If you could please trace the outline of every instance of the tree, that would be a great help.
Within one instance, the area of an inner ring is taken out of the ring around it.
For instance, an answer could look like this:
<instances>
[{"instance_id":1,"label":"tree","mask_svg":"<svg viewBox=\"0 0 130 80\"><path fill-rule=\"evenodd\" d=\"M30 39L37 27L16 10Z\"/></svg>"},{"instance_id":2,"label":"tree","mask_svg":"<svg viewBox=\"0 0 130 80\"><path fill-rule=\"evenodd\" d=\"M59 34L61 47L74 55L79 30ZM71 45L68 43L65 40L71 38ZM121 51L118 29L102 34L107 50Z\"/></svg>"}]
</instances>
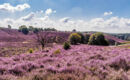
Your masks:
<instances>
[{"instance_id":1,"label":"tree","mask_svg":"<svg viewBox=\"0 0 130 80\"><path fill-rule=\"evenodd\" d=\"M27 30L32 31L34 30L34 27L33 26L29 26L29 29Z\"/></svg>"},{"instance_id":2,"label":"tree","mask_svg":"<svg viewBox=\"0 0 130 80\"><path fill-rule=\"evenodd\" d=\"M73 29L72 32L76 32L76 29Z\"/></svg>"},{"instance_id":3,"label":"tree","mask_svg":"<svg viewBox=\"0 0 130 80\"><path fill-rule=\"evenodd\" d=\"M85 34L85 44L88 44L90 36L89 34Z\"/></svg>"},{"instance_id":4,"label":"tree","mask_svg":"<svg viewBox=\"0 0 130 80\"><path fill-rule=\"evenodd\" d=\"M80 43L84 44L85 42L85 38L83 34L83 33L78 32L78 33L81 37L81 39Z\"/></svg>"},{"instance_id":5,"label":"tree","mask_svg":"<svg viewBox=\"0 0 130 80\"><path fill-rule=\"evenodd\" d=\"M19 31L27 35L29 32L28 28L24 25L23 25L19 27Z\"/></svg>"},{"instance_id":6,"label":"tree","mask_svg":"<svg viewBox=\"0 0 130 80\"><path fill-rule=\"evenodd\" d=\"M38 43L40 43L41 46L42 44L42 50L48 42L48 34L50 33L46 32L48 33L37 32L36 35L36 39Z\"/></svg>"},{"instance_id":7,"label":"tree","mask_svg":"<svg viewBox=\"0 0 130 80\"><path fill-rule=\"evenodd\" d=\"M77 33L72 33L71 35L70 33L69 39L70 43L74 45L76 45L76 44L81 42L81 36Z\"/></svg>"},{"instance_id":8,"label":"tree","mask_svg":"<svg viewBox=\"0 0 130 80\"><path fill-rule=\"evenodd\" d=\"M44 28L44 31L58 31L54 28Z\"/></svg>"},{"instance_id":9,"label":"tree","mask_svg":"<svg viewBox=\"0 0 130 80\"><path fill-rule=\"evenodd\" d=\"M38 33L39 32L38 28L34 28L33 31L34 33Z\"/></svg>"},{"instance_id":10,"label":"tree","mask_svg":"<svg viewBox=\"0 0 130 80\"><path fill-rule=\"evenodd\" d=\"M107 41L102 33L95 33L91 35L89 39L89 43L87 44L94 45L102 45L106 46L109 45Z\"/></svg>"},{"instance_id":11,"label":"tree","mask_svg":"<svg viewBox=\"0 0 130 80\"><path fill-rule=\"evenodd\" d=\"M8 25L8 28L11 29L11 25Z\"/></svg>"}]
</instances>

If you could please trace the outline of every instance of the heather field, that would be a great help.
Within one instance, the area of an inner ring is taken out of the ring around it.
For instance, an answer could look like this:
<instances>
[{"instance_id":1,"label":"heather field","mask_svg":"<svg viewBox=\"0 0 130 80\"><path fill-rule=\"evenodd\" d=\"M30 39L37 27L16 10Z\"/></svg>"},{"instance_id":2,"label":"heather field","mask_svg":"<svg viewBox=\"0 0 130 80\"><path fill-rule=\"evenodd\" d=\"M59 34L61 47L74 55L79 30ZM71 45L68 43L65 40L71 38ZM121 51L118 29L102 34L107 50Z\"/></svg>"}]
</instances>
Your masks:
<instances>
[{"instance_id":1,"label":"heather field","mask_svg":"<svg viewBox=\"0 0 130 80\"><path fill-rule=\"evenodd\" d=\"M130 0L0 0L0 80L130 80Z\"/></svg>"},{"instance_id":2,"label":"heather field","mask_svg":"<svg viewBox=\"0 0 130 80\"><path fill-rule=\"evenodd\" d=\"M21 32L5 30L1 30L0 33L1 33L0 40L0 80L130 80L130 43L123 40L118 39L112 36L106 34L105 37L109 41L111 42L111 45L107 46L92 45L84 44L71 45L70 49L66 50L63 47L63 42L65 42L68 38L71 32L42 32L42 35L47 34L47 40L48 44L45 45L44 49L42 49L41 45L37 42L37 38L36 34L32 33L30 33L27 35L22 34ZM112 45L114 40L114 42L123 43L120 45ZM18 34L17 35L13 34L9 34L13 32ZM7 35L3 36L2 33ZM32 52L29 52L31 48Z\"/></svg>"},{"instance_id":3,"label":"heather field","mask_svg":"<svg viewBox=\"0 0 130 80\"><path fill-rule=\"evenodd\" d=\"M53 47L49 48L49 51L40 51L35 53L27 54L16 55L11 57L1 57L0 60L0 79L3 80L129 80L130 78L130 49L117 47L109 46L110 47L99 46L79 45L72 46L70 50L64 50L61 45L58 45L54 44ZM61 50L57 53L55 55L54 51L58 49Z\"/></svg>"}]
</instances>

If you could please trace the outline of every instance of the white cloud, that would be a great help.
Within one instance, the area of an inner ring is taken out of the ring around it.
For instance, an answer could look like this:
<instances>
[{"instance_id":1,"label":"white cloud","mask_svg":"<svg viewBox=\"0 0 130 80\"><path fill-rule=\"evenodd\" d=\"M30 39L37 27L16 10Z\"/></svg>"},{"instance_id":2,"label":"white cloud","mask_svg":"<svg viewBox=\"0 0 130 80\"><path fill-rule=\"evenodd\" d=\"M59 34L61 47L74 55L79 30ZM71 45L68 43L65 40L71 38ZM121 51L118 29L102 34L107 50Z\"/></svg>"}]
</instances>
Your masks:
<instances>
[{"instance_id":1,"label":"white cloud","mask_svg":"<svg viewBox=\"0 0 130 80\"><path fill-rule=\"evenodd\" d=\"M63 19L62 17L59 21L64 23L68 23L66 22L70 21L71 18L69 17L65 17Z\"/></svg>"},{"instance_id":2,"label":"white cloud","mask_svg":"<svg viewBox=\"0 0 130 80\"><path fill-rule=\"evenodd\" d=\"M33 19L35 15L36 14L32 12L26 16L22 17L21 19L25 21L29 21Z\"/></svg>"},{"instance_id":3,"label":"white cloud","mask_svg":"<svg viewBox=\"0 0 130 80\"><path fill-rule=\"evenodd\" d=\"M46 13L43 13L43 11L40 11L35 13L33 12L30 13L26 16L24 16L20 18L16 19L9 19L9 18L2 20L0 20L0 25L3 26L12 25L13 28L17 28L22 25L28 25L26 26L32 25L32 26L45 28L46 27L55 28L59 30L68 31L73 31L71 30L75 29L79 31L97 31L106 32L117 33L115 32L120 33L130 33L130 18L123 18L115 17L111 17L107 19L101 18L95 18L88 20L84 20L78 19L78 20L70 18L71 17L66 17L59 19L55 20L48 16L50 15L41 15ZM40 14L40 16L38 15L36 14Z\"/></svg>"},{"instance_id":4,"label":"white cloud","mask_svg":"<svg viewBox=\"0 0 130 80\"><path fill-rule=\"evenodd\" d=\"M54 11L50 8L46 10L45 13L47 15L49 15L53 13L56 13L55 9Z\"/></svg>"},{"instance_id":5,"label":"white cloud","mask_svg":"<svg viewBox=\"0 0 130 80\"><path fill-rule=\"evenodd\" d=\"M113 12L104 12L104 16L108 16L113 14Z\"/></svg>"},{"instance_id":6,"label":"white cloud","mask_svg":"<svg viewBox=\"0 0 130 80\"><path fill-rule=\"evenodd\" d=\"M15 12L16 11L22 11L28 8L30 8L30 5L28 4L27 3L15 6L13 6L8 3L3 3L5 4L0 5L0 11Z\"/></svg>"}]
</instances>

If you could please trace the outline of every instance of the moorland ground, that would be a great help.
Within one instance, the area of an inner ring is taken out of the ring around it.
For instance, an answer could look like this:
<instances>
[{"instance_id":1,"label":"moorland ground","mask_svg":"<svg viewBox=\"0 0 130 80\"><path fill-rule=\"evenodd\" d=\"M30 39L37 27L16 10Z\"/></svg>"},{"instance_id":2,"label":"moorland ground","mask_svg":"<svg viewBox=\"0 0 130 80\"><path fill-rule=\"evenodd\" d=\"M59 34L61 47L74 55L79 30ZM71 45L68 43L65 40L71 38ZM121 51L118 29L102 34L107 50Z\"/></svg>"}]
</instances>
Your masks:
<instances>
[{"instance_id":1,"label":"moorland ground","mask_svg":"<svg viewBox=\"0 0 130 80\"><path fill-rule=\"evenodd\" d=\"M130 78L130 45L128 42L125 44L117 46L112 46L114 45L108 46L97 46L89 45L85 44L71 45L71 47L68 51L63 49L63 44L54 42L56 43L47 44L44 49L44 50L41 49L41 45L36 41L36 35L32 33L30 33L27 35L25 35L21 33L16 30L10 30L6 29L4 30L0 30L0 80L129 80ZM63 37L66 38L71 33L63 32L50 32L52 36L52 34L58 35ZM111 36L107 36L107 38L120 42L124 43L123 40L120 40ZM31 54L29 51L31 48L33 51ZM63 39L59 39L62 41L63 43Z\"/></svg>"}]
</instances>

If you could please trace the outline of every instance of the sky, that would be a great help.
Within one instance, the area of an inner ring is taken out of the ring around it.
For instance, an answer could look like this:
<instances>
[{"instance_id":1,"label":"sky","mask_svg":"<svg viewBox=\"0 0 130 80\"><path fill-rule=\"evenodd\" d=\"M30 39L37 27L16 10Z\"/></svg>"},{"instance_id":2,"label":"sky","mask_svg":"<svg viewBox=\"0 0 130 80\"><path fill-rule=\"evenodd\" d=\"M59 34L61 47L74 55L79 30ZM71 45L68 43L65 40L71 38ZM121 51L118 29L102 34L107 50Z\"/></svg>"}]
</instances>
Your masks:
<instances>
[{"instance_id":1,"label":"sky","mask_svg":"<svg viewBox=\"0 0 130 80\"><path fill-rule=\"evenodd\" d=\"M6 27L10 24L13 28L17 28L22 25L32 26L36 27L45 28L55 28L58 30L67 31L71 31L74 29L76 29L78 31L96 31L112 33L130 33L130 0L0 0L0 26L2 27Z\"/></svg>"}]
</instances>

